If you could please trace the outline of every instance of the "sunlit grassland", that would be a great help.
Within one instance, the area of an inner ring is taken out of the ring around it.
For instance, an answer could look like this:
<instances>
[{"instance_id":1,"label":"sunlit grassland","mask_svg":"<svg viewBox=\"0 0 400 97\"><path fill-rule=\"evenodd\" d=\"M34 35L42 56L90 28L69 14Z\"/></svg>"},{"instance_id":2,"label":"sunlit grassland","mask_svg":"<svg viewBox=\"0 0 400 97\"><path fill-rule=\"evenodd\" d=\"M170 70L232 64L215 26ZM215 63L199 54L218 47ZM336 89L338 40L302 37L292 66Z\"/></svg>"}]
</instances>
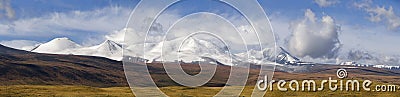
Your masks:
<instances>
[{"instance_id":1,"label":"sunlit grassland","mask_svg":"<svg viewBox=\"0 0 400 97\"><path fill-rule=\"evenodd\" d=\"M124 97L135 96L130 91L129 87L113 87L103 88L83 86L54 85L14 85L10 86L0 86L0 97L11 96L51 96L80 97L84 96L86 97L90 96L95 97ZM344 91L346 90L340 91L341 90L333 91L329 90L326 83L324 91L318 91L314 92L310 91L279 91L275 83L273 91L267 91L265 96L268 97L294 96L310 97L332 96L336 97L337 96L343 97L344 96L351 97L355 96L362 97L400 97L400 91L392 92L379 92L365 91L361 89L359 92L355 91ZM169 96L174 97L197 97L212 96L218 93L222 88L220 87L196 87L196 88L177 86L172 86L168 87L162 87L160 88L163 92ZM247 86L241 94L241 96L249 97L253 90L254 86ZM383 85L383 83L374 83L371 87L371 89L375 89L373 88L378 84ZM321 86L318 80L317 82L317 88ZM288 88L288 84L284 87Z\"/></svg>"},{"instance_id":2,"label":"sunlit grassland","mask_svg":"<svg viewBox=\"0 0 400 97\"><path fill-rule=\"evenodd\" d=\"M105 97L110 96L125 96L123 97L129 96L133 96L133 95L130 90L129 87L118 87L100 88L84 86L77 86L57 85L14 85L10 86L1 86L0 89L0 95L1 97L14 96L52 96L50 97L57 96L72 97L93 96L97 96L95 97L101 96Z\"/></svg>"}]
</instances>

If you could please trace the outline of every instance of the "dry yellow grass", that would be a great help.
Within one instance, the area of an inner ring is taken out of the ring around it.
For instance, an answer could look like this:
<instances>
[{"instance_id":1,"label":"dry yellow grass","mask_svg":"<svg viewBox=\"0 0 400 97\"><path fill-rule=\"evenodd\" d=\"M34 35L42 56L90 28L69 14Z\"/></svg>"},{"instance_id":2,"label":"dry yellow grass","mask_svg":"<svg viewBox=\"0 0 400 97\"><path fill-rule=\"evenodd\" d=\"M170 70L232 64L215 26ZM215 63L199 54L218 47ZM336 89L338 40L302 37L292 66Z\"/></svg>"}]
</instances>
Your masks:
<instances>
[{"instance_id":1,"label":"dry yellow grass","mask_svg":"<svg viewBox=\"0 0 400 97\"><path fill-rule=\"evenodd\" d=\"M83 86L54 85L47 86L43 85L14 85L10 86L0 86L0 97L17 96L34 96L55 97L53 96L60 97L127 97L134 96L128 87L116 87L102 88ZM289 91L286 92L278 91L275 87L273 91L267 91L266 97L274 97L291 96L314 97L332 97L330 96L350 97L400 97L400 91L392 92L374 92L362 91L358 92L352 91L331 91L326 88L322 91L313 92ZM218 93L221 87L199 87L195 88L175 86L165 87L160 88L163 92L169 96L174 97L199 97L212 96ZM254 87L247 86L240 96L249 97Z\"/></svg>"},{"instance_id":2,"label":"dry yellow grass","mask_svg":"<svg viewBox=\"0 0 400 97\"><path fill-rule=\"evenodd\" d=\"M130 91L129 87L117 87L103 88L99 88L84 86L66 86L62 85L58 86L54 85L49 86L41 85L15 85L11 86L1 86L0 89L0 96L2 97L15 96L34 96L55 97L53 96L60 97L115 97L117 96L122 97L126 97L133 96L132 92Z\"/></svg>"}]
</instances>

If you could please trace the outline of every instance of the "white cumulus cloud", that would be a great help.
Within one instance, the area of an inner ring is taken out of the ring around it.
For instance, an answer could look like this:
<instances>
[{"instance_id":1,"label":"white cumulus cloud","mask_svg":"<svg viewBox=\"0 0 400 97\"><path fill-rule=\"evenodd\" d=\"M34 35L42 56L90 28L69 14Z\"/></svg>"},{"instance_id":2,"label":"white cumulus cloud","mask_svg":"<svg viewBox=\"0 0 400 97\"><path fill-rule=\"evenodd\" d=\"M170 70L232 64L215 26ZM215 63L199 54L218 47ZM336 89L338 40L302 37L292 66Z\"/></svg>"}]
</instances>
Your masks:
<instances>
[{"instance_id":1,"label":"white cumulus cloud","mask_svg":"<svg viewBox=\"0 0 400 97\"><path fill-rule=\"evenodd\" d=\"M388 28L393 30L396 29L400 28L400 16L396 15L393 11L393 7L391 6L387 8L383 7L379 7L366 9L367 12L369 12L370 16L368 19L373 22L382 22L382 21L386 23L388 26Z\"/></svg>"},{"instance_id":2,"label":"white cumulus cloud","mask_svg":"<svg viewBox=\"0 0 400 97\"><path fill-rule=\"evenodd\" d=\"M15 17L15 12L10 3L10 0L1 0L0 3L0 18L5 17L8 19L11 19Z\"/></svg>"},{"instance_id":3,"label":"white cumulus cloud","mask_svg":"<svg viewBox=\"0 0 400 97\"><path fill-rule=\"evenodd\" d=\"M292 36L290 38L288 42L289 51L300 57L304 57L308 56L314 58L333 58L337 55L336 54L340 47L340 42L338 38L338 33L339 35L340 28L330 16L323 16L321 20L318 20L313 12L309 9L307 9L305 13L305 18L299 22L293 24L291 28L292 32Z\"/></svg>"},{"instance_id":4,"label":"white cumulus cloud","mask_svg":"<svg viewBox=\"0 0 400 97\"><path fill-rule=\"evenodd\" d=\"M0 35L4 36L17 37L43 37L66 36L72 36L72 37L84 35L104 35L110 32L124 28L128 18L131 10L128 8L120 7L116 7L107 7L99 9L92 10L86 11L79 11L79 10L67 12L56 12L48 14L38 17L27 18L23 18L12 21L8 23L0 23Z\"/></svg>"},{"instance_id":5,"label":"white cumulus cloud","mask_svg":"<svg viewBox=\"0 0 400 97\"><path fill-rule=\"evenodd\" d=\"M354 3L354 6L361 9L365 11L369 14L369 17L367 17L368 20L372 22L376 22L377 23L382 22L386 24L388 29L393 30L399 30L400 26L400 15L397 15L394 11L393 7L391 6L387 7L383 6L372 6L372 1L368 0L363 2L358 2Z\"/></svg>"},{"instance_id":6,"label":"white cumulus cloud","mask_svg":"<svg viewBox=\"0 0 400 97\"><path fill-rule=\"evenodd\" d=\"M339 3L339 1L337 0L315 0L313 1L321 7L326 7Z\"/></svg>"}]
</instances>

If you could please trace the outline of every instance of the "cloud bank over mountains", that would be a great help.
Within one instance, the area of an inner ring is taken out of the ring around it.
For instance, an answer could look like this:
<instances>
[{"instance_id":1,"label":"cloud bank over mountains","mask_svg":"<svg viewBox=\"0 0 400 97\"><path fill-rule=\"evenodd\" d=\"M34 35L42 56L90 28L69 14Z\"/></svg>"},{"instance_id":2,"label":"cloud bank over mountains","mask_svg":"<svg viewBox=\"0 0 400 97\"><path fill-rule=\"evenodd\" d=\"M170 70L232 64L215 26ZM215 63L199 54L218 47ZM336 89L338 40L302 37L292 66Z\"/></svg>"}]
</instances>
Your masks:
<instances>
[{"instance_id":1,"label":"cloud bank over mountains","mask_svg":"<svg viewBox=\"0 0 400 97\"><path fill-rule=\"evenodd\" d=\"M36 41L26 40L13 40L9 41L0 41L0 45L1 44L8 47L19 49L29 51L31 50L40 44L40 43Z\"/></svg>"}]
</instances>

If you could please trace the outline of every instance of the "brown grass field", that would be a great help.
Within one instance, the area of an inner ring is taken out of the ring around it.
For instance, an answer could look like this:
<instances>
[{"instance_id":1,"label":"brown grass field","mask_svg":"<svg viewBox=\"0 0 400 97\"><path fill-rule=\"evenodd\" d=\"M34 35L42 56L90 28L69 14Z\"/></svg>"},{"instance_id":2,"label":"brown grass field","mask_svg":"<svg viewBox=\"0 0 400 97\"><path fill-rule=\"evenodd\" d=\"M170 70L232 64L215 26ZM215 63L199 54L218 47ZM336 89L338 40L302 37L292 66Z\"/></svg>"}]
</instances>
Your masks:
<instances>
[{"instance_id":1,"label":"brown grass field","mask_svg":"<svg viewBox=\"0 0 400 97\"><path fill-rule=\"evenodd\" d=\"M84 86L57 85L13 85L9 86L0 86L0 97L17 96L32 96L55 97L132 97L134 96L129 87L110 87L104 88ZM357 91L332 91L326 88L322 91L314 91L316 92L308 91L287 91L285 92L277 90L275 83L273 91L267 91L265 97L275 97L290 96L297 97L295 96L306 97L400 97L400 91L390 92L381 92L363 91L365 90ZM221 87L198 87L194 88L179 86L169 86L167 87L160 87L161 90L166 94L171 97L207 97L212 96L218 93L221 89ZM253 90L254 86L247 86L241 94L241 96L246 97L250 97L250 95ZM381 85L385 85L385 83L374 83L371 87L372 90L374 86L378 84ZM317 87L319 87L318 85L320 81L317 81ZM324 86L327 87L327 84ZM288 87L287 85L284 87Z\"/></svg>"},{"instance_id":2,"label":"brown grass field","mask_svg":"<svg viewBox=\"0 0 400 97\"><path fill-rule=\"evenodd\" d=\"M0 45L0 97L20 97L31 96L35 97L39 96L48 97L129 97L134 95L129 88L124 73L122 62L115 61L100 57L65 55L43 54L27 52L8 48ZM164 93L172 97L197 97L212 96L218 93L222 88L227 80L231 68L237 68L228 66L218 65L216 74L211 81L202 87L191 88L180 86L168 77L163 68L162 64L156 63L151 64L147 64L151 75L153 79ZM362 91L358 92L352 91L331 91L327 88L323 91L312 92L292 91L283 92L278 91L275 83L273 91L267 91L266 97L296 96L307 97L323 96L358 97L400 97L400 90L393 92L376 92ZM349 73L347 79L370 80L374 82L371 88L375 85L384 85L389 84L400 85L400 70L391 70L372 68L362 68L350 69L346 69ZM337 79L335 71L339 68L347 68L342 66L332 65L317 65L307 69L309 72L303 72L291 73L280 71L275 71L273 79L278 80L297 80L312 79L317 81L317 86L319 85L318 80L326 80L330 77ZM249 73L247 85L241 95L246 97L250 96L254 88L255 83L259 73L257 68L252 68ZM191 64L181 64L182 68L189 74L197 74L200 70L199 66Z\"/></svg>"}]
</instances>

